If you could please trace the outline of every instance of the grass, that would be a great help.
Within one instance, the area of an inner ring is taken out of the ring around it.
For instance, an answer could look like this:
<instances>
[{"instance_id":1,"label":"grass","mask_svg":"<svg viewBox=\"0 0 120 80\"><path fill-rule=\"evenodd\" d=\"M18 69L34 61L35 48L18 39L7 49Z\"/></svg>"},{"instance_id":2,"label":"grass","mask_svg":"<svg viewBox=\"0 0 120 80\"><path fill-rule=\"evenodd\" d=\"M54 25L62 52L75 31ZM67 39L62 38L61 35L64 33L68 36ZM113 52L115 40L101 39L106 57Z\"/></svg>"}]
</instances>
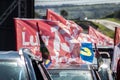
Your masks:
<instances>
[{"instance_id":1,"label":"grass","mask_svg":"<svg viewBox=\"0 0 120 80\"><path fill-rule=\"evenodd\" d=\"M90 25L96 29L100 30L98 31L100 32L107 36L111 38L114 38L114 31L111 30L102 25L101 24L89 21L86 21L74 20L77 24L81 25L85 32L87 32L89 27L88 25Z\"/></svg>"},{"instance_id":2,"label":"grass","mask_svg":"<svg viewBox=\"0 0 120 80\"><path fill-rule=\"evenodd\" d=\"M105 20L107 20L115 22L120 24L120 19L116 18L105 18Z\"/></svg>"}]
</instances>

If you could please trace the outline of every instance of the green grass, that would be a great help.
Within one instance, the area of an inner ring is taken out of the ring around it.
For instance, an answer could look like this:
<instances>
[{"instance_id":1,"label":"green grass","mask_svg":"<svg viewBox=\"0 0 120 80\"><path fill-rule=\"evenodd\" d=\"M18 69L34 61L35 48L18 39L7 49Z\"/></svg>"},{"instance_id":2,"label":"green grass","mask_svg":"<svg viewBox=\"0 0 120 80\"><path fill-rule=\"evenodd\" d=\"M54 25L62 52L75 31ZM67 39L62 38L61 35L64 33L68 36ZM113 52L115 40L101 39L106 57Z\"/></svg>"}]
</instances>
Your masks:
<instances>
[{"instance_id":1,"label":"green grass","mask_svg":"<svg viewBox=\"0 0 120 80\"><path fill-rule=\"evenodd\" d=\"M111 38L114 38L114 31L111 30L102 25L101 24L89 21L86 21L74 20L77 24L81 25L84 30L84 32L87 32L89 27L88 25L90 25L96 29L97 29L102 33L107 36Z\"/></svg>"},{"instance_id":2,"label":"green grass","mask_svg":"<svg viewBox=\"0 0 120 80\"><path fill-rule=\"evenodd\" d=\"M107 20L115 22L120 24L120 19L116 18L105 18L105 20Z\"/></svg>"}]
</instances>

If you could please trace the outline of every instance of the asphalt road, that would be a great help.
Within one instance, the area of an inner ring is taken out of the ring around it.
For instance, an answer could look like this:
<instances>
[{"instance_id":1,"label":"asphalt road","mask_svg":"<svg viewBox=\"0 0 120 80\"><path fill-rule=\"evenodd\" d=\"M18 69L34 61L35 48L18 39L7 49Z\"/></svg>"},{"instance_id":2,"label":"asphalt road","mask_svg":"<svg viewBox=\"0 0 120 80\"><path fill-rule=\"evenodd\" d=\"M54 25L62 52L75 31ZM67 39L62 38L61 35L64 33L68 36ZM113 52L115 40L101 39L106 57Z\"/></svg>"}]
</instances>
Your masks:
<instances>
[{"instance_id":1,"label":"asphalt road","mask_svg":"<svg viewBox=\"0 0 120 80\"><path fill-rule=\"evenodd\" d=\"M91 21L101 24L110 29L114 31L115 31L115 27L120 27L120 24L118 23L106 20L101 20L92 19L88 20Z\"/></svg>"}]
</instances>

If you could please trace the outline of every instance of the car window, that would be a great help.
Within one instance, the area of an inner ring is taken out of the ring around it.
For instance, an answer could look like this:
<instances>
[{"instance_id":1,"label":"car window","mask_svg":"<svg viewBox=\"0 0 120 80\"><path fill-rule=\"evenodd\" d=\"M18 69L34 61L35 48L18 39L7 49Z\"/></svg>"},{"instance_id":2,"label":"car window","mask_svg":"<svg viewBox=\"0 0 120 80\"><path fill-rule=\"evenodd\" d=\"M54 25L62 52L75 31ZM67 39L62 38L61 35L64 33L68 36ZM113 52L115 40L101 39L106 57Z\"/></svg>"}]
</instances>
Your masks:
<instances>
[{"instance_id":1,"label":"car window","mask_svg":"<svg viewBox=\"0 0 120 80\"><path fill-rule=\"evenodd\" d=\"M54 69L50 69L48 70L50 74L53 79L54 80L93 80L92 76L90 71L74 70L58 70Z\"/></svg>"},{"instance_id":2,"label":"car window","mask_svg":"<svg viewBox=\"0 0 120 80\"><path fill-rule=\"evenodd\" d=\"M7 61L2 60L1 62L0 60L0 80L28 80L27 77L26 72L24 71L26 71L23 65L22 64L22 63L15 61L9 61L11 60Z\"/></svg>"}]
</instances>

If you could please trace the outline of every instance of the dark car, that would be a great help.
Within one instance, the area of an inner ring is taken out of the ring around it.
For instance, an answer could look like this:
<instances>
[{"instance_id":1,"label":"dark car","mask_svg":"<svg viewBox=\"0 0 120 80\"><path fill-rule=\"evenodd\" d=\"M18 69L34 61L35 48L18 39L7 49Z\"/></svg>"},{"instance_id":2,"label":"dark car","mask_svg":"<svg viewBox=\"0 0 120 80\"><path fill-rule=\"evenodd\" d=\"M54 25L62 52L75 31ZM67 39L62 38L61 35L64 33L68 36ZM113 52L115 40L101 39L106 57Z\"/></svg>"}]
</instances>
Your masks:
<instances>
[{"instance_id":1,"label":"dark car","mask_svg":"<svg viewBox=\"0 0 120 80\"><path fill-rule=\"evenodd\" d=\"M48 72L44 66L41 60L32 54L30 50L28 49L21 49L18 51L1 51L0 54L0 80L51 80L51 79Z\"/></svg>"},{"instance_id":2,"label":"dark car","mask_svg":"<svg viewBox=\"0 0 120 80\"><path fill-rule=\"evenodd\" d=\"M98 71L95 71L93 67L91 65L83 64L56 64L58 65L50 66L48 69L48 70L50 74L53 79L54 80L101 80L97 72Z\"/></svg>"}]
</instances>

